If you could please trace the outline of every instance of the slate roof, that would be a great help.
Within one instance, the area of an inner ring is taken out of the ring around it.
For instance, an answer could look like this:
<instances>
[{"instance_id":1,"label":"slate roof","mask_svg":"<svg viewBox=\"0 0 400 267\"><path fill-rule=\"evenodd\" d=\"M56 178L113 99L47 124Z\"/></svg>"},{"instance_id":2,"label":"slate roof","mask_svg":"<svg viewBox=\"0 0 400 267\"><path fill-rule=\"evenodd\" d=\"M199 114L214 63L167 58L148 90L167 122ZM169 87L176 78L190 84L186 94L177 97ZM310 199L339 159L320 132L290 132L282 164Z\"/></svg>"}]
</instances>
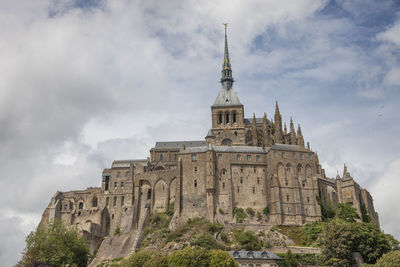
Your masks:
<instances>
[{"instance_id":1,"label":"slate roof","mask_svg":"<svg viewBox=\"0 0 400 267\"><path fill-rule=\"evenodd\" d=\"M281 260L283 259L279 257L273 253L268 251L228 251L228 253L232 255L235 259L268 259Z\"/></svg>"},{"instance_id":2,"label":"slate roof","mask_svg":"<svg viewBox=\"0 0 400 267\"><path fill-rule=\"evenodd\" d=\"M212 131L211 129L210 129L207 134L206 138L209 137L215 137L215 136Z\"/></svg>"},{"instance_id":3,"label":"slate roof","mask_svg":"<svg viewBox=\"0 0 400 267\"><path fill-rule=\"evenodd\" d=\"M252 124L253 120L253 118L244 118L244 124L249 125L247 124ZM256 118L256 124L263 124L263 118Z\"/></svg>"},{"instance_id":4,"label":"slate roof","mask_svg":"<svg viewBox=\"0 0 400 267\"><path fill-rule=\"evenodd\" d=\"M222 87L219 92L217 97L212 107L225 106L231 106L242 105L240 102L238 97L236 93L233 88L228 89L224 87Z\"/></svg>"},{"instance_id":5,"label":"slate roof","mask_svg":"<svg viewBox=\"0 0 400 267\"><path fill-rule=\"evenodd\" d=\"M186 148L191 147L197 147L206 145L206 142L204 141L168 141L166 142L156 142L155 149L172 149L177 148L175 149L180 149L183 144Z\"/></svg>"},{"instance_id":6,"label":"slate roof","mask_svg":"<svg viewBox=\"0 0 400 267\"><path fill-rule=\"evenodd\" d=\"M280 144L275 144L271 146L271 149L283 150L288 151L294 151L309 152L308 150L298 145Z\"/></svg>"},{"instance_id":7,"label":"slate roof","mask_svg":"<svg viewBox=\"0 0 400 267\"><path fill-rule=\"evenodd\" d=\"M146 166L147 162L147 159L136 159L134 160L114 160L112 164L112 168L123 168L130 167L130 163L139 164L143 165L144 163Z\"/></svg>"},{"instance_id":8,"label":"slate roof","mask_svg":"<svg viewBox=\"0 0 400 267\"><path fill-rule=\"evenodd\" d=\"M209 150L213 150L217 152L223 152L244 153L267 153L269 149L267 148L258 147L250 146L215 146L211 147L203 146L201 147L196 147L186 148L186 152L191 153L200 153L205 152Z\"/></svg>"}]
</instances>

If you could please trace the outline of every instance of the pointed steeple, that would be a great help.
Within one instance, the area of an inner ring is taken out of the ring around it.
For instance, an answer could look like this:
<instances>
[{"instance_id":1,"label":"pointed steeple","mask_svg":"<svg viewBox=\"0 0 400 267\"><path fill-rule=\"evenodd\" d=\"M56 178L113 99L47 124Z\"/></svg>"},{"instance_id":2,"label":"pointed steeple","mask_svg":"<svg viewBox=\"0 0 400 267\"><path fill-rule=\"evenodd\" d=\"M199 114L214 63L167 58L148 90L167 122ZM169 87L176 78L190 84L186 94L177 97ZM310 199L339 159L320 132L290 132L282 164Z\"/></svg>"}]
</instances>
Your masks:
<instances>
[{"instance_id":1,"label":"pointed steeple","mask_svg":"<svg viewBox=\"0 0 400 267\"><path fill-rule=\"evenodd\" d=\"M276 114L280 115L278 104L277 100L276 102L275 111L275 115L278 115Z\"/></svg>"},{"instance_id":2,"label":"pointed steeple","mask_svg":"<svg viewBox=\"0 0 400 267\"><path fill-rule=\"evenodd\" d=\"M282 125L282 119L279 110L278 103L276 100L275 115L274 113L275 133L275 143L283 143Z\"/></svg>"},{"instance_id":3,"label":"pointed steeple","mask_svg":"<svg viewBox=\"0 0 400 267\"><path fill-rule=\"evenodd\" d=\"M221 82L223 86L224 87L228 90L231 89L233 81L232 74L231 63L230 63L228 47L227 34L227 23L224 23L225 31L225 41L224 56L222 68L222 73Z\"/></svg>"},{"instance_id":4,"label":"pointed steeple","mask_svg":"<svg viewBox=\"0 0 400 267\"><path fill-rule=\"evenodd\" d=\"M304 147L304 139L302 135L301 130L300 124L298 124L297 137L297 144L300 146Z\"/></svg>"},{"instance_id":5,"label":"pointed steeple","mask_svg":"<svg viewBox=\"0 0 400 267\"><path fill-rule=\"evenodd\" d=\"M270 142L270 135L268 127L268 122L266 113L264 113L263 120L263 128L264 142L264 146L269 147L271 145Z\"/></svg>"},{"instance_id":6,"label":"pointed steeple","mask_svg":"<svg viewBox=\"0 0 400 267\"><path fill-rule=\"evenodd\" d=\"M292 145L296 145L297 144L297 140L296 133L295 131L293 121L291 116L290 121L290 142Z\"/></svg>"},{"instance_id":7,"label":"pointed steeple","mask_svg":"<svg viewBox=\"0 0 400 267\"><path fill-rule=\"evenodd\" d=\"M284 134L286 135L287 134L287 130L286 121L284 124Z\"/></svg>"}]
</instances>

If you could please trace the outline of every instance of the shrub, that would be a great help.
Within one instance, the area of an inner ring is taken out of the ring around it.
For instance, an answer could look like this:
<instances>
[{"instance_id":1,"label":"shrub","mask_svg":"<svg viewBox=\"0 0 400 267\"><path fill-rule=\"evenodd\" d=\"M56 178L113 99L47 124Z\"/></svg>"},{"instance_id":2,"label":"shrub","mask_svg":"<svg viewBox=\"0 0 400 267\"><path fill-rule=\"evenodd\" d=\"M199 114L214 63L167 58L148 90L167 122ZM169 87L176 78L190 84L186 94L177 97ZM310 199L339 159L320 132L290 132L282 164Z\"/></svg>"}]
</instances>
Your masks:
<instances>
[{"instance_id":1,"label":"shrub","mask_svg":"<svg viewBox=\"0 0 400 267\"><path fill-rule=\"evenodd\" d=\"M309 246L314 242L316 241L323 231L324 229L324 223L320 222L314 222L305 225L301 227L302 234L303 236L304 245Z\"/></svg>"},{"instance_id":2,"label":"shrub","mask_svg":"<svg viewBox=\"0 0 400 267\"><path fill-rule=\"evenodd\" d=\"M263 243L263 247L267 248L271 248L272 246L272 244L267 240L266 239Z\"/></svg>"},{"instance_id":3,"label":"shrub","mask_svg":"<svg viewBox=\"0 0 400 267\"><path fill-rule=\"evenodd\" d=\"M246 210L247 214L248 214L252 217L254 217L255 213L255 211L251 208L249 206Z\"/></svg>"},{"instance_id":4,"label":"shrub","mask_svg":"<svg viewBox=\"0 0 400 267\"><path fill-rule=\"evenodd\" d=\"M221 240L226 243L229 243L230 241L227 233L223 232L221 232Z\"/></svg>"},{"instance_id":5,"label":"shrub","mask_svg":"<svg viewBox=\"0 0 400 267\"><path fill-rule=\"evenodd\" d=\"M134 253L129 258L122 260L120 265L123 267L142 267L147 261L151 259L154 252L150 251L146 251L142 250Z\"/></svg>"},{"instance_id":6,"label":"shrub","mask_svg":"<svg viewBox=\"0 0 400 267\"><path fill-rule=\"evenodd\" d=\"M164 254L154 254L151 259L147 260L144 264L143 267L168 267L168 265L167 256Z\"/></svg>"},{"instance_id":7,"label":"shrub","mask_svg":"<svg viewBox=\"0 0 400 267\"><path fill-rule=\"evenodd\" d=\"M216 249L221 247L217 242L214 237L213 237L209 235L201 235L199 236L198 236L190 242L190 245L193 246L198 246L204 248L210 249L214 248Z\"/></svg>"},{"instance_id":8,"label":"shrub","mask_svg":"<svg viewBox=\"0 0 400 267\"><path fill-rule=\"evenodd\" d=\"M263 210L263 214L266 215L268 215L270 211L270 210L269 206L266 206Z\"/></svg>"},{"instance_id":9,"label":"shrub","mask_svg":"<svg viewBox=\"0 0 400 267\"><path fill-rule=\"evenodd\" d=\"M248 250L257 250L261 249L262 245L262 242L256 237L252 231L248 231L244 232L243 230L235 230L234 233L235 238L237 242L241 245L242 245L242 248Z\"/></svg>"},{"instance_id":10,"label":"shrub","mask_svg":"<svg viewBox=\"0 0 400 267\"><path fill-rule=\"evenodd\" d=\"M166 210L165 214L169 216L172 216L174 213L174 202L170 202L172 203L168 204L167 210Z\"/></svg>"},{"instance_id":11,"label":"shrub","mask_svg":"<svg viewBox=\"0 0 400 267\"><path fill-rule=\"evenodd\" d=\"M120 228L121 227L117 226L114 231L114 235L120 235Z\"/></svg>"},{"instance_id":12,"label":"shrub","mask_svg":"<svg viewBox=\"0 0 400 267\"><path fill-rule=\"evenodd\" d=\"M225 213L223 209L221 208L219 208L219 213L222 215L226 214Z\"/></svg>"},{"instance_id":13,"label":"shrub","mask_svg":"<svg viewBox=\"0 0 400 267\"><path fill-rule=\"evenodd\" d=\"M207 230L212 233L220 232L223 228L224 226L221 224L217 224L208 222L207 225Z\"/></svg>"},{"instance_id":14,"label":"shrub","mask_svg":"<svg viewBox=\"0 0 400 267\"><path fill-rule=\"evenodd\" d=\"M235 207L233 212L234 214L235 219L236 217L236 222L238 223L242 223L247 216L243 209L241 208L239 208Z\"/></svg>"},{"instance_id":15,"label":"shrub","mask_svg":"<svg viewBox=\"0 0 400 267\"><path fill-rule=\"evenodd\" d=\"M257 213L257 219L260 220L262 219L262 216L260 212L258 210Z\"/></svg>"}]
</instances>

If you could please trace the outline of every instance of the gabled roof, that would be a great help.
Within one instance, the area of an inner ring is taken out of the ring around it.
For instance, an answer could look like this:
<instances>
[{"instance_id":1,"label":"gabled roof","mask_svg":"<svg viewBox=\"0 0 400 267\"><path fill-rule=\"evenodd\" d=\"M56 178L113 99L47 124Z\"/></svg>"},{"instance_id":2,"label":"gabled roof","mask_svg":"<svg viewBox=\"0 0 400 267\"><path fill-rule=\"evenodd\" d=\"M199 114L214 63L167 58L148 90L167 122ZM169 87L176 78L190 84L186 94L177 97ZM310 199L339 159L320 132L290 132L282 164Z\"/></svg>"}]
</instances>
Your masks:
<instances>
[{"instance_id":1,"label":"gabled roof","mask_svg":"<svg viewBox=\"0 0 400 267\"><path fill-rule=\"evenodd\" d=\"M233 106L242 105L236 93L233 88L230 88L229 90L223 86L220 90L216 99L212 107L227 106Z\"/></svg>"}]
</instances>

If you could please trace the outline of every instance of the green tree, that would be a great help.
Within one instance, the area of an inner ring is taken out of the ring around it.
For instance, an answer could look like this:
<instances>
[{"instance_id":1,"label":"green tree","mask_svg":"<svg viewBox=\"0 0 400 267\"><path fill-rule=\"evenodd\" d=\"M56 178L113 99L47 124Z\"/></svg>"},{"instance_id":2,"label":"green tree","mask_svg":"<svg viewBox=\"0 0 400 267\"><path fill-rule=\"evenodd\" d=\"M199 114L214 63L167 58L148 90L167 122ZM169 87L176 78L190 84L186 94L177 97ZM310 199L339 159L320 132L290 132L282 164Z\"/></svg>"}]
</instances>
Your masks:
<instances>
[{"instance_id":1,"label":"green tree","mask_svg":"<svg viewBox=\"0 0 400 267\"><path fill-rule=\"evenodd\" d=\"M361 205L361 218L363 222L370 222L371 220L370 214L368 212L364 204L362 202Z\"/></svg>"},{"instance_id":2,"label":"green tree","mask_svg":"<svg viewBox=\"0 0 400 267\"><path fill-rule=\"evenodd\" d=\"M210 253L210 267L234 267L238 266L234 259L228 252L220 250L211 250Z\"/></svg>"},{"instance_id":3,"label":"green tree","mask_svg":"<svg viewBox=\"0 0 400 267\"><path fill-rule=\"evenodd\" d=\"M168 267L168 265L167 256L164 254L160 254L156 253L154 254L153 254L152 258L146 261L143 265L143 267Z\"/></svg>"},{"instance_id":4,"label":"green tree","mask_svg":"<svg viewBox=\"0 0 400 267\"><path fill-rule=\"evenodd\" d=\"M89 249L87 241L82 237L78 233L75 229L67 229L61 220L54 220L54 222L50 224L48 228L44 227L38 227L36 231L29 234L26 239L26 247L23 253L22 259L18 264L24 266L37 263L43 263L52 266L71 265L82 266L86 266L89 259Z\"/></svg>"},{"instance_id":5,"label":"green tree","mask_svg":"<svg viewBox=\"0 0 400 267\"><path fill-rule=\"evenodd\" d=\"M291 252L291 250L288 250L286 254L284 256L284 262L285 266L290 267L296 267L298 264L298 262L296 258L296 255Z\"/></svg>"},{"instance_id":6,"label":"green tree","mask_svg":"<svg viewBox=\"0 0 400 267\"><path fill-rule=\"evenodd\" d=\"M344 220L348 222L356 222L357 219L360 219L360 217L357 212L355 208L349 204L345 203L340 203L337 205L336 212L336 217L340 219Z\"/></svg>"},{"instance_id":7,"label":"green tree","mask_svg":"<svg viewBox=\"0 0 400 267\"><path fill-rule=\"evenodd\" d=\"M146 251L142 250L134 253L129 258L122 260L120 265L123 267L140 267L144 266L145 263L151 259L154 253L151 251Z\"/></svg>"},{"instance_id":8,"label":"green tree","mask_svg":"<svg viewBox=\"0 0 400 267\"><path fill-rule=\"evenodd\" d=\"M385 254L378 260L374 266L375 267L383 267L396 266L400 266L400 251L398 250L394 250L396 251L392 251Z\"/></svg>"},{"instance_id":9,"label":"green tree","mask_svg":"<svg viewBox=\"0 0 400 267\"><path fill-rule=\"evenodd\" d=\"M168 266L181 267L207 267L209 262L209 253L207 249L199 248L191 249L193 248L187 247L186 248L174 252L168 256Z\"/></svg>"},{"instance_id":10,"label":"green tree","mask_svg":"<svg viewBox=\"0 0 400 267\"><path fill-rule=\"evenodd\" d=\"M350 264L352 259L351 254L353 252L360 252L362 255L366 263L373 263L385 253L389 252L395 245L397 241L391 236L383 233L376 226L371 223L363 223L359 222L349 223L337 220L327 224L325 231L323 252L327 260L334 258L347 261L348 263L343 263L342 266L348 266L345 264Z\"/></svg>"}]
</instances>

